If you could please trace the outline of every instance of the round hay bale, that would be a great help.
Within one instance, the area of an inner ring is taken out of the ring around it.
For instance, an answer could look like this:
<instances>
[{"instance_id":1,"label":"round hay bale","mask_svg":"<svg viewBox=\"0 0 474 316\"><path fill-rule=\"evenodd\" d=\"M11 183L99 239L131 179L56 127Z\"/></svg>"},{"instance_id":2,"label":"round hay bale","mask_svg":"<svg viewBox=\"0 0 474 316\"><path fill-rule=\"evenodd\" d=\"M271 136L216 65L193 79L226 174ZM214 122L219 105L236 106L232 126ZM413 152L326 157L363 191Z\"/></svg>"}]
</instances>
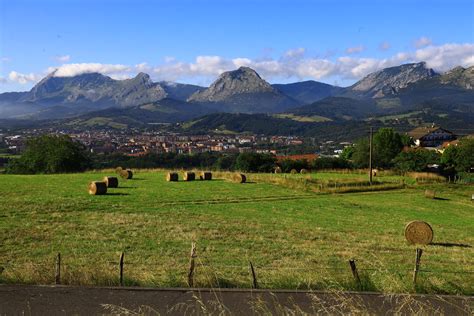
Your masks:
<instances>
[{"instance_id":1,"label":"round hay bale","mask_svg":"<svg viewBox=\"0 0 474 316\"><path fill-rule=\"evenodd\" d=\"M422 244L426 245L431 243L433 239L433 231L431 226L427 223L423 221L412 221L406 225L405 230L405 237L410 244Z\"/></svg>"},{"instance_id":2,"label":"round hay bale","mask_svg":"<svg viewBox=\"0 0 474 316\"><path fill-rule=\"evenodd\" d=\"M94 195L102 195L107 193L107 184L104 182L96 181L92 181L94 182L90 182L88 186L88 190L89 194Z\"/></svg>"},{"instance_id":3,"label":"round hay bale","mask_svg":"<svg viewBox=\"0 0 474 316\"><path fill-rule=\"evenodd\" d=\"M300 172L300 174L307 174L308 172L308 170L306 169L301 169Z\"/></svg>"},{"instance_id":4,"label":"round hay bale","mask_svg":"<svg viewBox=\"0 0 474 316\"><path fill-rule=\"evenodd\" d=\"M245 175L243 174L237 173L233 175L233 181L239 183L245 183L247 179Z\"/></svg>"},{"instance_id":5,"label":"round hay bale","mask_svg":"<svg viewBox=\"0 0 474 316\"><path fill-rule=\"evenodd\" d=\"M435 198L435 194L436 195L434 190L425 190L424 194L426 198L433 199Z\"/></svg>"},{"instance_id":6,"label":"round hay bale","mask_svg":"<svg viewBox=\"0 0 474 316\"><path fill-rule=\"evenodd\" d=\"M108 188L117 188L118 186L118 178L116 177L109 177L107 176L103 178L103 182L105 182Z\"/></svg>"},{"instance_id":7,"label":"round hay bale","mask_svg":"<svg viewBox=\"0 0 474 316\"><path fill-rule=\"evenodd\" d=\"M178 173L174 172L169 172L168 174L167 172L166 180L169 182L175 182L179 180L179 176Z\"/></svg>"},{"instance_id":8,"label":"round hay bale","mask_svg":"<svg viewBox=\"0 0 474 316\"><path fill-rule=\"evenodd\" d=\"M373 177L377 176L378 170L377 169L373 169L372 171L372 175Z\"/></svg>"},{"instance_id":9,"label":"round hay bale","mask_svg":"<svg viewBox=\"0 0 474 316\"><path fill-rule=\"evenodd\" d=\"M291 169L290 173L293 174L297 174L298 173L296 169Z\"/></svg>"},{"instance_id":10,"label":"round hay bale","mask_svg":"<svg viewBox=\"0 0 474 316\"><path fill-rule=\"evenodd\" d=\"M115 169L116 173L119 174L120 174L123 169L122 167L118 167L116 168Z\"/></svg>"},{"instance_id":11,"label":"round hay bale","mask_svg":"<svg viewBox=\"0 0 474 316\"><path fill-rule=\"evenodd\" d=\"M277 166L276 168L275 166L274 173L278 174L282 172L282 171L281 167Z\"/></svg>"},{"instance_id":12,"label":"round hay bale","mask_svg":"<svg viewBox=\"0 0 474 316\"><path fill-rule=\"evenodd\" d=\"M206 181L212 180L212 173L210 172L201 172L200 176L200 180L208 180Z\"/></svg>"},{"instance_id":13,"label":"round hay bale","mask_svg":"<svg viewBox=\"0 0 474 316\"><path fill-rule=\"evenodd\" d=\"M128 170L123 170L120 172L120 176L124 179L132 179L133 176L133 172L132 171L127 169Z\"/></svg>"},{"instance_id":14,"label":"round hay bale","mask_svg":"<svg viewBox=\"0 0 474 316\"><path fill-rule=\"evenodd\" d=\"M194 172L185 172L183 177L184 181L194 181L196 177Z\"/></svg>"}]
</instances>

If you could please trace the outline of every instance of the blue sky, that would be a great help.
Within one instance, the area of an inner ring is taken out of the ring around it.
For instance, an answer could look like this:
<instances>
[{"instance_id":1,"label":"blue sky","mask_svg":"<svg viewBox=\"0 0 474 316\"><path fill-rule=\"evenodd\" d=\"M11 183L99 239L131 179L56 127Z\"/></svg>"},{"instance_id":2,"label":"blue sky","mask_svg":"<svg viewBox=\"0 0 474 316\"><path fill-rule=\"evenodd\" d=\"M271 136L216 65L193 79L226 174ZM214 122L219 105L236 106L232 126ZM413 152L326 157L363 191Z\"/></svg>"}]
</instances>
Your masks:
<instances>
[{"instance_id":1,"label":"blue sky","mask_svg":"<svg viewBox=\"0 0 474 316\"><path fill-rule=\"evenodd\" d=\"M474 1L297 1L227 1L144 1L138 0L106 1L70 1L66 0L24 1L0 0L0 92L29 90L41 77L59 67L57 76L69 76L86 72L98 71L118 79L133 76L140 71L148 72L154 80L167 80L207 85L222 72L241 66L251 66L270 82L289 82L311 79L344 86L352 83L370 72L386 67L408 62L424 60L437 71L445 71L456 65L474 66Z\"/></svg>"}]
</instances>

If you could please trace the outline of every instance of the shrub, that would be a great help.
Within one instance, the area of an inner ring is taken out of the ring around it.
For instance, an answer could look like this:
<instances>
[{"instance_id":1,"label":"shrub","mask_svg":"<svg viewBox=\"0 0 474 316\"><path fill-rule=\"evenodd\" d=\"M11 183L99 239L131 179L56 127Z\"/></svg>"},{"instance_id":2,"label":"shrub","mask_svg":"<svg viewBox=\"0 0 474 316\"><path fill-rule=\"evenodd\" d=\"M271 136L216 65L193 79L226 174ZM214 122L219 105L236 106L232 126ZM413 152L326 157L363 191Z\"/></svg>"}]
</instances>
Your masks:
<instances>
[{"instance_id":1,"label":"shrub","mask_svg":"<svg viewBox=\"0 0 474 316\"><path fill-rule=\"evenodd\" d=\"M91 160L84 146L81 144L72 140L69 136L63 135L58 136L52 135L44 135L29 140L26 145L26 149L20 158L10 162L7 168L7 173L35 174L36 173L51 173L74 172L83 171L91 166Z\"/></svg>"}]
</instances>

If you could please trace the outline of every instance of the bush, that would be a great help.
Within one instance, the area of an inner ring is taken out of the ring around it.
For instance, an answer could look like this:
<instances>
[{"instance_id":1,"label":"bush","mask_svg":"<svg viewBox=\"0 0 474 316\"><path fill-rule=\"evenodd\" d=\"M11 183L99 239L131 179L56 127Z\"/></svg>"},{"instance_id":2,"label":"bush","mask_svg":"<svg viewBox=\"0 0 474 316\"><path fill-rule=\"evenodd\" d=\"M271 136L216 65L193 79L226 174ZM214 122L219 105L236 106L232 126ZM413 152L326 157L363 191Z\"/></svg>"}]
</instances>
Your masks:
<instances>
[{"instance_id":1,"label":"bush","mask_svg":"<svg viewBox=\"0 0 474 316\"><path fill-rule=\"evenodd\" d=\"M83 171L91 166L91 160L84 146L81 144L72 140L69 136L63 135L59 136L49 135L44 135L29 140L26 145L26 149L20 158L12 160L7 167L7 173L33 174L38 173L53 173L74 172Z\"/></svg>"},{"instance_id":2,"label":"bush","mask_svg":"<svg viewBox=\"0 0 474 316\"><path fill-rule=\"evenodd\" d=\"M272 172L275 166L276 160L274 156L269 154L247 153L240 153L237 158L235 165L235 169L240 170L244 172Z\"/></svg>"},{"instance_id":3,"label":"bush","mask_svg":"<svg viewBox=\"0 0 474 316\"><path fill-rule=\"evenodd\" d=\"M393 161L395 169L399 171L404 172L414 171L419 172L426 171L428 164L440 164L440 154L434 151L428 150L421 148L415 148L417 149L412 149L405 152L402 152L395 157Z\"/></svg>"},{"instance_id":4,"label":"bush","mask_svg":"<svg viewBox=\"0 0 474 316\"><path fill-rule=\"evenodd\" d=\"M342 158L322 157L315 160L312 165L312 168L316 170L327 169L347 169L352 168L352 167L351 163L347 160Z\"/></svg>"},{"instance_id":5,"label":"bush","mask_svg":"<svg viewBox=\"0 0 474 316\"><path fill-rule=\"evenodd\" d=\"M458 172L470 172L474 167L474 139L470 138L465 138L460 140L457 146L455 145L449 146L444 152L442 156L441 161L446 168L452 168Z\"/></svg>"}]
</instances>

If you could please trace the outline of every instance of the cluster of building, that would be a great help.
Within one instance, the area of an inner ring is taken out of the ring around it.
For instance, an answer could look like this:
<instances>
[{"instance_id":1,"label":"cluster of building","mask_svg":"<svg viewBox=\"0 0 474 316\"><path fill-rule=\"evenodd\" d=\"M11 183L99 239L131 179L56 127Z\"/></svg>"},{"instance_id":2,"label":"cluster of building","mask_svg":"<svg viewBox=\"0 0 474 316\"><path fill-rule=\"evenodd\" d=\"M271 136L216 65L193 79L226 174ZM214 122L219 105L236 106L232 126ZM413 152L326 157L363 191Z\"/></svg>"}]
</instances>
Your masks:
<instances>
[{"instance_id":1,"label":"cluster of building","mask_svg":"<svg viewBox=\"0 0 474 316\"><path fill-rule=\"evenodd\" d=\"M147 132L132 130L123 131L111 130L97 130L82 132L73 132L65 130L46 131L45 130L24 130L21 134L9 135L0 133L0 143L7 147L10 153L20 153L25 149L26 140L30 137L46 133L55 134L66 134L85 145L91 153L120 153L132 156L138 156L150 153L167 153L190 154L209 152L232 153L254 152L261 153L269 153L279 156L285 155L278 149L296 146L308 145L308 148L315 148L311 155L326 156L338 156L345 147L353 145L349 142L326 141L318 143L310 139L292 136L237 135L184 135L160 132ZM416 146L429 148L440 151L457 142L457 136L448 130L438 127L419 127L407 133L413 140Z\"/></svg>"},{"instance_id":2,"label":"cluster of building","mask_svg":"<svg viewBox=\"0 0 474 316\"><path fill-rule=\"evenodd\" d=\"M50 131L51 134L66 134L85 145L91 153L120 153L132 156L138 156L150 153L167 153L190 154L209 152L236 153L249 152L268 153L277 154L276 148L280 146L296 146L304 144L304 140L298 137L290 136L237 135L191 135L165 134L161 132L147 132L119 131L112 130L110 131L93 131L81 132L59 131ZM8 136L0 134L1 139L8 147L10 153L20 153L24 148L26 144L26 140L30 137L41 134L41 133L30 130L22 133Z\"/></svg>"}]
</instances>

